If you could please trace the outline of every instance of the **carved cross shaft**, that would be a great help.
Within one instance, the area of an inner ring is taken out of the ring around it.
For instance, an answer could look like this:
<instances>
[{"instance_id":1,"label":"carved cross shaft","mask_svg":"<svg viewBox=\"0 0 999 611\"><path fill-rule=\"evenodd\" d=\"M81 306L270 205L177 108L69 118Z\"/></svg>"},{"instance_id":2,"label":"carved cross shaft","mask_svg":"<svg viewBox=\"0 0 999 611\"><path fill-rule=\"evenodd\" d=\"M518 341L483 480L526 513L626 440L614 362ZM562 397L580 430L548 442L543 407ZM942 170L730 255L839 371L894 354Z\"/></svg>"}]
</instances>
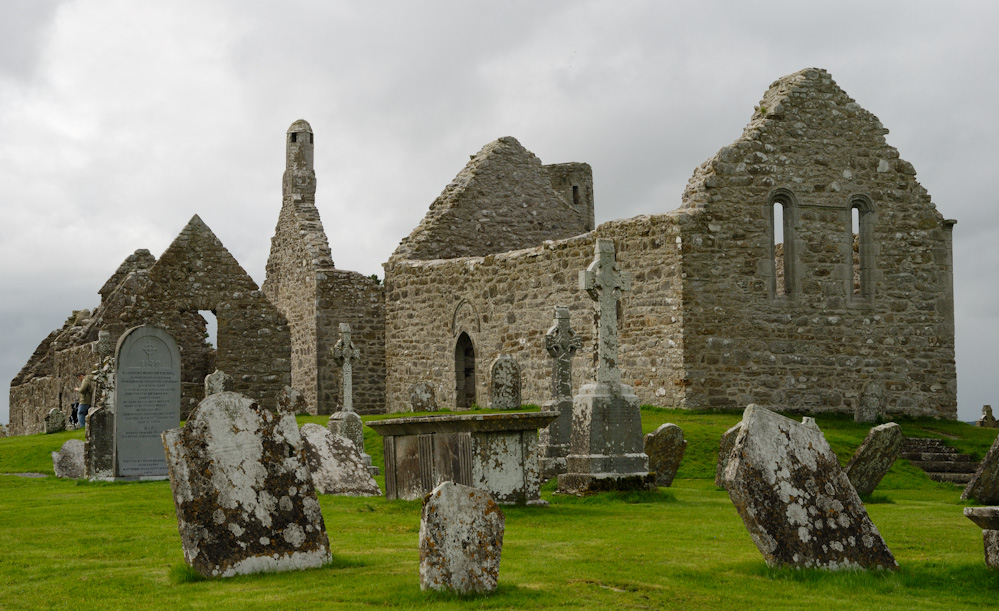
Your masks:
<instances>
[{"instance_id":1,"label":"carved cross shaft","mask_svg":"<svg viewBox=\"0 0 999 611\"><path fill-rule=\"evenodd\" d=\"M572 390L572 360L577 350L581 348L582 344L581 340L571 328L569 309L564 306L555 306L554 324L547 332L545 338L545 347L550 356L554 358L552 381L552 390L553 398L557 400L571 398Z\"/></svg>"},{"instance_id":2,"label":"carved cross shaft","mask_svg":"<svg viewBox=\"0 0 999 611\"><path fill-rule=\"evenodd\" d=\"M359 350L352 344L350 327L348 323L340 323L339 327L341 338L332 349L332 357L342 369L342 410L346 412L352 412L352 366L354 362L360 355Z\"/></svg>"},{"instance_id":3,"label":"carved cross shaft","mask_svg":"<svg viewBox=\"0 0 999 611\"><path fill-rule=\"evenodd\" d=\"M597 377L598 384L620 384L621 376L617 363L618 348L617 333L617 305L623 292L630 290L631 286L630 276L621 273L616 261L614 241L610 239L596 239L595 256L590 266L579 274L580 288L586 290L591 299L597 302L598 310L598 336L597 351L599 359Z\"/></svg>"}]
</instances>

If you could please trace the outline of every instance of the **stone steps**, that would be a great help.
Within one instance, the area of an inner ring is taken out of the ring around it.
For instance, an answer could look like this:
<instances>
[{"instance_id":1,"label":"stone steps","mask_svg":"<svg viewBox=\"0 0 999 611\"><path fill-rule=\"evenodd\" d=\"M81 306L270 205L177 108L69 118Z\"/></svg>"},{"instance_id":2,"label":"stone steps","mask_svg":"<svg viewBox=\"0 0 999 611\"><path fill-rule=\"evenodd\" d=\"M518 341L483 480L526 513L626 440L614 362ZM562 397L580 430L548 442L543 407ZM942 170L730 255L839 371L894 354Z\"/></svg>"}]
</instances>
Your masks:
<instances>
[{"instance_id":1,"label":"stone steps","mask_svg":"<svg viewBox=\"0 0 999 611\"><path fill-rule=\"evenodd\" d=\"M915 466L925 471L930 479L940 482L948 482L961 485L966 484L970 481L978 467L978 463L969 455L959 453L956 449L946 445L942 440L934 438L904 438L900 457L910 461Z\"/></svg>"}]
</instances>

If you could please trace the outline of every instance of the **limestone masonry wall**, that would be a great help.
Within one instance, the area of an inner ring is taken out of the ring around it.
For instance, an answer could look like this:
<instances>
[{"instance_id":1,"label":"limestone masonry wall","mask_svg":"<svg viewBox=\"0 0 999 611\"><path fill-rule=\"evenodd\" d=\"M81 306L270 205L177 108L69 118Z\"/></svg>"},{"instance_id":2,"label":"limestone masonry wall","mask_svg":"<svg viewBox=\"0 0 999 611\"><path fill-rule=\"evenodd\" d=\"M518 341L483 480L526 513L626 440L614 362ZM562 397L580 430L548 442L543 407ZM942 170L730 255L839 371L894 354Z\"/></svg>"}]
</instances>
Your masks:
<instances>
[{"instance_id":1,"label":"limestone masonry wall","mask_svg":"<svg viewBox=\"0 0 999 611\"><path fill-rule=\"evenodd\" d=\"M658 215L605 223L590 233L564 240L547 242L539 247L484 257L429 261L391 261L386 264L386 403L388 411L408 411L410 386L427 380L435 384L440 407L455 407L455 347L460 333L468 333L475 351L476 401L479 406L488 406L489 366L498 355L507 353L519 362L523 375L522 398L525 403L541 404L550 398L551 359L544 348L544 334L552 324L554 305L569 306L573 327L584 342L574 361L573 389L595 380L595 305L578 286L578 275L593 259L595 237L615 238L620 268L634 277L635 290L626 294L621 306L620 361L624 382L633 385L644 403L683 405L682 313L680 307L680 255L676 245L678 227L673 215Z\"/></svg>"}]
</instances>

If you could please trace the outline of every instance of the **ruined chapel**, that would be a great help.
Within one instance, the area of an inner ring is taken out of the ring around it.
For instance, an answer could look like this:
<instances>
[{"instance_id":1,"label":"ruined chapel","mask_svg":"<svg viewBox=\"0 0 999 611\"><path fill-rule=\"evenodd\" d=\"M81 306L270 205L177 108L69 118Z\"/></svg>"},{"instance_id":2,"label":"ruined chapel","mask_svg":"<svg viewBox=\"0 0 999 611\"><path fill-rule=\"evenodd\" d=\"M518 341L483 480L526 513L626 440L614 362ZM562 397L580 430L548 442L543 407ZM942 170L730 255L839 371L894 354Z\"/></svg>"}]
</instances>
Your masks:
<instances>
[{"instance_id":1,"label":"ruined chapel","mask_svg":"<svg viewBox=\"0 0 999 611\"><path fill-rule=\"evenodd\" d=\"M550 398L551 361L543 342L556 305L566 305L582 344L574 364L574 388L594 380L594 307L578 284L578 273L591 262L597 237L615 240L618 265L633 281L620 303L619 360L623 382L632 386L643 404L698 409L742 409L751 403L780 410L851 413L873 400L884 413L957 418L952 271L952 221L943 218L915 177L915 169L885 142L886 128L838 87L828 73L813 67L776 80L765 93L741 136L695 169L676 210L594 225L594 179L587 163L544 164L514 138L503 137L481 148L431 205L426 216L384 264L384 281L336 268L315 202L314 135L307 121L297 121L288 129L282 203L262 286L258 287L196 215L158 260L144 249L130 255L99 291L101 302L93 311L80 310L43 341L10 385L10 428L15 435L40 432L49 408L69 410L76 373L96 363L99 331L110 331L112 342L134 324L160 324L174 336L182 350L183 418L199 402L203 377L218 367L233 376L238 391L269 404L286 385L301 391L312 414L339 410L339 370L330 353L342 322L349 323L361 357L354 367L353 407L361 413L397 412L430 405L454 409L490 405L490 366L501 356L514 359L520 368L523 403L541 404ZM218 319L217 348L207 344L202 311L212 311Z\"/></svg>"}]
</instances>

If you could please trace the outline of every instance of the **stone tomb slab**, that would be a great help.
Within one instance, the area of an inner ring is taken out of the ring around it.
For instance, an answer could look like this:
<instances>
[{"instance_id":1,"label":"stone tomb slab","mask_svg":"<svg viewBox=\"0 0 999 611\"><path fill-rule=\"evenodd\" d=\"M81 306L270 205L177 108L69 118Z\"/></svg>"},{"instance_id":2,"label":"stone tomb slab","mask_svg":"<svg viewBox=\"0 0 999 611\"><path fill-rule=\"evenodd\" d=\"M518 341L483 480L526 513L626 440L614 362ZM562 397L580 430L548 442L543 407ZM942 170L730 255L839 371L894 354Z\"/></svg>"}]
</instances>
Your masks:
<instances>
[{"instance_id":1,"label":"stone tomb slab","mask_svg":"<svg viewBox=\"0 0 999 611\"><path fill-rule=\"evenodd\" d=\"M984 559L986 564L990 569L999 570L999 507L993 506L989 507L966 507L963 514L971 520L983 530Z\"/></svg>"},{"instance_id":2,"label":"stone tomb slab","mask_svg":"<svg viewBox=\"0 0 999 611\"><path fill-rule=\"evenodd\" d=\"M664 487L670 487L682 460L688 443L683 437L683 430L678 426L671 423L666 423L644 437L644 450L649 459L649 471L655 473L657 486Z\"/></svg>"},{"instance_id":3,"label":"stone tomb slab","mask_svg":"<svg viewBox=\"0 0 999 611\"><path fill-rule=\"evenodd\" d=\"M999 438L998 436L988 451L961 496L962 501L972 499L982 504L992 505L999 504Z\"/></svg>"},{"instance_id":4,"label":"stone tomb slab","mask_svg":"<svg viewBox=\"0 0 999 611\"><path fill-rule=\"evenodd\" d=\"M119 339L116 350L114 429L115 433L115 478L133 479L146 478L166 478L168 471L160 435L165 431L179 426L181 397L180 354L176 342L163 328L144 326L129 329Z\"/></svg>"},{"instance_id":5,"label":"stone tomb slab","mask_svg":"<svg viewBox=\"0 0 999 611\"><path fill-rule=\"evenodd\" d=\"M485 491L447 481L442 483L423 499L420 532L420 590L443 590L466 594L492 592L497 586L506 519L501 509Z\"/></svg>"},{"instance_id":6,"label":"stone tomb slab","mask_svg":"<svg viewBox=\"0 0 999 611\"><path fill-rule=\"evenodd\" d=\"M320 425L312 423L302 425L300 430L305 447L307 462L311 470L314 484L318 493L345 496L381 496L381 491L376 483L355 444L348 438L334 434Z\"/></svg>"},{"instance_id":7,"label":"stone tomb slab","mask_svg":"<svg viewBox=\"0 0 999 611\"><path fill-rule=\"evenodd\" d=\"M292 412L266 410L250 399L234 392L224 392L205 397L183 428L166 431L162 436L168 462L170 478L185 561L202 575L209 577L303 569L321 566L331 559L330 546L299 429Z\"/></svg>"},{"instance_id":8,"label":"stone tomb slab","mask_svg":"<svg viewBox=\"0 0 999 611\"><path fill-rule=\"evenodd\" d=\"M485 490L500 504L545 504L539 497L541 472L537 451L538 429L546 426L558 416L557 412L533 412L472 415L445 415L388 419L368 422L369 426L383 437L386 495L388 499L416 500L427 494L443 481L451 481Z\"/></svg>"},{"instance_id":9,"label":"stone tomb slab","mask_svg":"<svg viewBox=\"0 0 999 611\"><path fill-rule=\"evenodd\" d=\"M824 437L820 431L760 407L750 407L745 410L740 431L725 472L725 483L732 501L768 565L800 568L847 569L897 569L898 565Z\"/></svg>"},{"instance_id":10,"label":"stone tomb slab","mask_svg":"<svg viewBox=\"0 0 999 611\"><path fill-rule=\"evenodd\" d=\"M901 428L897 423L888 423L872 428L845 468L848 477L859 495L866 496L872 493L885 475L891 468L901 451L903 436Z\"/></svg>"}]
</instances>

